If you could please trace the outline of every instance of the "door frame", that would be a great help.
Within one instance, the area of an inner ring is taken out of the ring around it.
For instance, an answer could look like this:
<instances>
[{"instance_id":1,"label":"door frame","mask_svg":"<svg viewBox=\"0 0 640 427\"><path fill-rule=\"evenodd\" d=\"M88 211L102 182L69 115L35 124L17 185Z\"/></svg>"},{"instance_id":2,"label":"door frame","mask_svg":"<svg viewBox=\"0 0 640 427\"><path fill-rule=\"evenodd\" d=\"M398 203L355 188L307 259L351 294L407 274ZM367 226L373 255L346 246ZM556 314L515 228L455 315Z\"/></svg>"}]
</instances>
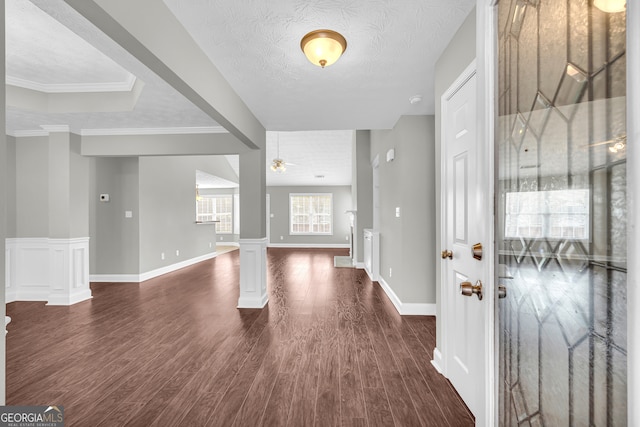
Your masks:
<instances>
[{"instance_id":1,"label":"door frame","mask_svg":"<svg viewBox=\"0 0 640 427\"><path fill-rule=\"evenodd\" d=\"M627 204L628 208L627 221L627 260L636 260L640 258L640 186L640 170L640 107L637 102L640 98L640 3L636 1L627 1L627 19L626 23L627 45L626 49L627 63ZM640 405L635 405L640 399L640 367L637 362L640 358L640 294L640 268L637 262L627 262L627 269L627 406L628 410L627 421L628 425L640 425Z\"/></svg>"},{"instance_id":2,"label":"door frame","mask_svg":"<svg viewBox=\"0 0 640 427\"><path fill-rule=\"evenodd\" d=\"M497 81L496 66L498 58L497 43L498 38L497 19L498 0L477 0L476 13L477 106L477 136L483 141L478 150L479 163L485 165L483 174L479 175L492 202L485 205L484 219L487 232L486 251L489 260L482 265L483 276L487 278L485 285L488 306L485 312L484 328L485 332L485 375L486 381L484 385L485 403L485 417L481 420L476 419L476 426L488 426L499 425L498 414L498 356L499 352L497 312L497 267L498 261L495 243L495 231L497 196L495 190L498 177L496 166L497 152L495 148L496 106Z\"/></svg>"}]
</instances>

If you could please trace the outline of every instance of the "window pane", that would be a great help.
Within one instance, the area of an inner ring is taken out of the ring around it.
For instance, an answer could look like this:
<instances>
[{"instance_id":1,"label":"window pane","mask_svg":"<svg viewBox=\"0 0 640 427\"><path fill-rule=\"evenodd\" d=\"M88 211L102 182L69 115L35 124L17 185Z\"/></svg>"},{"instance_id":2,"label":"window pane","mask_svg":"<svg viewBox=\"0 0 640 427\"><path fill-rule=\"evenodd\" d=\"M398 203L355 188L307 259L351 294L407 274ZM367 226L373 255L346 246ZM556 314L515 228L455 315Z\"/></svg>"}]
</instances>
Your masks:
<instances>
[{"instance_id":1,"label":"window pane","mask_svg":"<svg viewBox=\"0 0 640 427\"><path fill-rule=\"evenodd\" d=\"M290 230L291 234L332 234L332 194L290 194Z\"/></svg>"},{"instance_id":2,"label":"window pane","mask_svg":"<svg viewBox=\"0 0 640 427\"><path fill-rule=\"evenodd\" d=\"M216 225L216 232L220 234L233 234L233 195L216 195L210 196L206 195L196 202L196 221L200 221L204 222L211 221L219 221Z\"/></svg>"}]
</instances>

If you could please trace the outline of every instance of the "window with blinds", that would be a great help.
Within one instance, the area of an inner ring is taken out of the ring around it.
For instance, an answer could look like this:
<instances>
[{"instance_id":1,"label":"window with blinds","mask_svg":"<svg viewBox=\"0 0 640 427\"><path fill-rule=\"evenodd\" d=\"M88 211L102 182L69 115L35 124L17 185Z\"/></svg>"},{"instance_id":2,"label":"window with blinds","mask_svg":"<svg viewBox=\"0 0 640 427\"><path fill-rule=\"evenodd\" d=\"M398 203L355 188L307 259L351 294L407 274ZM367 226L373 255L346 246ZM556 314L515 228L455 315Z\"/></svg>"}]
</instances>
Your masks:
<instances>
[{"instance_id":1,"label":"window with blinds","mask_svg":"<svg viewBox=\"0 0 640 427\"><path fill-rule=\"evenodd\" d=\"M326 235L332 235L332 230L333 209L332 206L332 194L328 193L316 194L298 194L290 193L290 234L302 234L311 235L315 234Z\"/></svg>"},{"instance_id":2,"label":"window with blinds","mask_svg":"<svg viewBox=\"0 0 640 427\"><path fill-rule=\"evenodd\" d=\"M205 195L196 201L196 222L220 221L216 225L216 233L221 234L233 234L233 195Z\"/></svg>"}]
</instances>

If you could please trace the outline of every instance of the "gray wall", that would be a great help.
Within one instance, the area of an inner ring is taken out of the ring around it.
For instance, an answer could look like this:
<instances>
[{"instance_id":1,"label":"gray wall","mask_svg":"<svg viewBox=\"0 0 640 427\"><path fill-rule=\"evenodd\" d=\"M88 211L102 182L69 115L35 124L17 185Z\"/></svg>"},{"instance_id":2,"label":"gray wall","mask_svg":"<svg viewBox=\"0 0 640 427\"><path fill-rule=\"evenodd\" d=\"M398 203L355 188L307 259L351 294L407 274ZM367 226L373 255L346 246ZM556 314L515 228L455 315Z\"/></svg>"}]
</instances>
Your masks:
<instances>
[{"instance_id":1,"label":"gray wall","mask_svg":"<svg viewBox=\"0 0 640 427\"><path fill-rule=\"evenodd\" d=\"M184 156L182 157L140 157L139 163L140 271L146 272L210 253L215 251L216 234L213 225L199 225L195 223L195 170L198 169L207 173L220 176L216 171L221 169L221 165L228 164L224 157L210 156ZM160 258L164 251L165 259Z\"/></svg>"},{"instance_id":2,"label":"gray wall","mask_svg":"<svg viewBox=\"0 0 640 427\"><path fill-rule=\"evenodd\" d=\"M380 229L380 275L403 303L435 303L435 251L433 245L435 235L434 174L435 133L433 116L402 116L392 130L379 130L371 131L371 162L378 154L380 161L379 165ZM390 148L395 148L395 161L386 162L386 153ZM395 217L396 207L400 207L400 218Z\"/></svg>"},{"instance_id":3,"label":"gray wall","mask_svg":"<svg viewBox=\"0 0 640 427\"><path fill-rule=\"evenodd\" d=\"M355 132L355 141L353 145L353 152L352 157L353 161L352 172L352 209L357 210L356 227L354 238L354 250L357 262L364 262L364 253L363 249L364 235L363 230L369 228L373 228L373 178L371 162L371 132L368 130L360 130Z\"/></svg>"},{"instance_id":4,"label":"gray wall","mask_svg":"<svg viewBox=\"0 0 640 427\"><path fill-rule=\"evenodd\" d=\"M49 237L49 142L48 137L23 137L16 140L16 176L15 180L16 186L16 230L15 237L21 238L44 237Z\"/></svg>"},{"instance_id":5,"label":"gray wall","mask_svg":"<svg viewBox=\"0 0 640 427\"><path fill-rule=\"evenodd\" d=\"M90 252L91 256L91 274L141 274L210 253L215 251L216 235L213 225L195 225L195 174L197 169L231 181L237 181L237 177L223 156L160 156L120 158L104 157L91 159L91 185L89 209L91 228ZM103 193L110 194L110 203L100 202L98 196ZM125 211L132 211L132 218L125 218ZM160 259L163 252L166 259Z\"/></svg>"},{"instance_id":6,"label":"gray wall","mask_svg":"<svg viewBox=\"0 0 640 427\"><path fill-rule=\"evenodd\" d=\"M270 243L277 244L300 244L311 245L315 244L328 245L332 244L341 245L349 245L350 224L349 217L344 211L352 209L351 186L272 186L267 188L267 192L270 196L270 213L274 216L270 218ZM289 193L333 193L333 235L289 235L289 197Z\"/></svg>"},{"instance_id":7,"label":"gray wall","mask_svg":"<svg viewBox=\"0 0 640 427\"><path fill-rule=\"evenodd\" d=\"M92 162L90 201L90 266L91 274L138 274L140 270L139 259L139 209L138 205L139 183L138 158L94 158ZM110 202L99 202L99 194L109 194ZM128 209L133 212L133 218L125 218L125 213Z\"/></svg>"},{"instance_id":8,"label":"gray wall","mask_svg":"<svg viewBox=\"0 0 640 427\"><path fill-rule=\"evenodd\" d=\"M16 137L6 136L6 172L5 176L6 180L6 225L6 238L12 238L16 237L16 155Z\"/></svg>"},{"instance_id":9,"label":"gray wall","mask_svg":"<svg viewBox=\"0 0 640 427\"><path fill-rule=\"evenodd\" d=\"M435 215L436 230L434 251L442 250L440 231L441 227L441 220L440 216L441 208L440 204L441 198L441 184L440 180L442 156L440 148L441 133L440 129L441 119L441 98L444 93L464 70L476 58L476 9L474 8L470 13L456 33L453 38L436 63L435 72L435 114L436 148L435 155L436 159L435 176L436 189L435 200L436 204ZM436 263L437 312L435 317L439 318L441 311L439 290L441 278L440 263ZM437 321L437 346L441 346L440 322Z\"/></svg>"}]
</instances>

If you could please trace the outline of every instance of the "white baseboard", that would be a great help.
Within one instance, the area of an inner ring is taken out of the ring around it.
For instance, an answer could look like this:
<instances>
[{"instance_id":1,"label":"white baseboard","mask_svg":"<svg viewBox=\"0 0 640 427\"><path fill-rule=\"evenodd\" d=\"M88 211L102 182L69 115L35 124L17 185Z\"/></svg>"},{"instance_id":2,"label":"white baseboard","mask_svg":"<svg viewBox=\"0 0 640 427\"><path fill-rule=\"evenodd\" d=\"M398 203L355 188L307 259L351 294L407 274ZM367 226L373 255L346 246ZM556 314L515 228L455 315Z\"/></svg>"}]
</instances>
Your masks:
<instances>
[{"instance_id":1,"label":"white baseboard","mask_svg":"<svg viewBox=\"0 0 640 427\"><path fill-rule=\"evenodd\" d=\"M365 265L364 262L356 262L355 267L355 268L360 269L365 269Z\"/></svg>"},{"instance_id":2,"label":"white baseboard","mask_svg":"<svg viewBox=\"0 0 640 427\"><path fill-rule=\"evenodd\" d=\"M90 276L90 281L98 283L139 283L192 265L204 261L217 257L217 252L212 252L207 254L166 266L140 274L95 274Z\"/></svg>"},{"instance_id":3,"label":"white baseboard","mask_svg":"<svg viewBox=\"0 0 640 427\"><path fill-rule=\"evenodd\" d=\"M136 283L140 282L140 274L95 274L90 276L90 282L95 283Z\"/></svg>"},{"instance_id":4,"label":"white baseboard","mask_svg":"<svg viewBox=\"0 0 640 427\"><path fill-rule=\"evenodd\" d=\"M436 304L420 303L402 303L402 302L389 285L382 277L379 277L378 282L389 298L400 315L415 315L432 316L436 314Z\"/></svg>"},{"instance_id":5,"label":"white baseboard","mask_svg":"<svg viewBox=\"0 0 640 427\"><path fill-rule=\"evenodd\" d=\"M441 374L442 374L442 355L440 351L436 348L434 348L433 358L431 361L431 363L437 371Z\"/></svg>"},{"instance_id":6,"label":"white baseboard","mask_svg":"<svg viewBox=\"0 0 640 427\"><path fill-rule=\"evenodd\" d=\"M283 243L269 243L267 247L282 248L307 248L311 249L318 248L341 248L339 249L346 248L350 248L350 244L305 244Z\"/></svg>"}]
</instances>

